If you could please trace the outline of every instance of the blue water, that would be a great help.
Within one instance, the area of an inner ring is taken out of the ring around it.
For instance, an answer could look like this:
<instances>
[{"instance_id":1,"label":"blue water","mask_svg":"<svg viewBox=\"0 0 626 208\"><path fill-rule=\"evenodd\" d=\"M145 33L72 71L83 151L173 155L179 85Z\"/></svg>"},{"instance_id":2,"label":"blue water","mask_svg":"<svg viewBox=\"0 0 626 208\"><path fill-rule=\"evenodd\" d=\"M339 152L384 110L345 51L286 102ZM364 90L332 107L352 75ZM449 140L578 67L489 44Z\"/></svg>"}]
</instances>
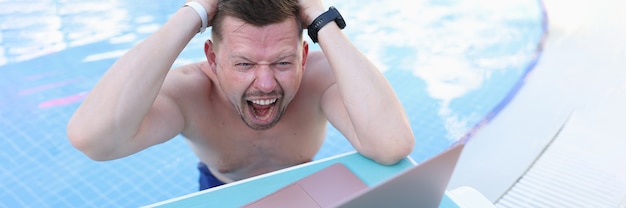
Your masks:
<instances>
[{"instance_id":1,"label":"blue water","mask_svg":"<svg viewBox=\"0 0 626 208\"><path fill-rule=\"evenodd\" d=\"M197 190L196 158L180 136L167 142L126 158L107 162L93 162L73 148L67 140L65 125L84 97L107 69L123 52L158 28L183 3L179 1L90 1L48 0L14 1L0 0L0 180L0 207L136 207L191 193ZM472 137L467 135L489 121L513 97L540 54L540 45L545 33L546 20L540 1L532 0L491 1L485 0L461 1L416 1L405 0L383 1L344 0L340 1L323 1L327 5L336 5L349 23L345 32L362 51L381 69L392 85L409 116L417 141L411 157L419 162L429 158L460 139ZM322 158L353 150L337 130L329 126L327 141L315 159ZM205 33L194 38L174 65L203 60L202 43L210 36Z\"/></svg>"}]
</instances>

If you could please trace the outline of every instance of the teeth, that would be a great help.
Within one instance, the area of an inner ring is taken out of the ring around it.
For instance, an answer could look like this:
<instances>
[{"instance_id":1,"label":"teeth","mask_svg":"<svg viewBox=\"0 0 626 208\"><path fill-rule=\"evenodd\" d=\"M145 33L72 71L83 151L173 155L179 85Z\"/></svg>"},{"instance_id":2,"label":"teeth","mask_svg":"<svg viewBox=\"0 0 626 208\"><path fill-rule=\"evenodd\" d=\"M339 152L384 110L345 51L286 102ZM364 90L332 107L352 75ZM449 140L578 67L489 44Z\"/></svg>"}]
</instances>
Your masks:
<instances>
[{"instance_id":1,"label":"teeth","mask_svg":"<svg viewBox=\"0 0 626 208\"><path fill-rule=\"evenodd\" d=\"M266 100L252 100L251 102L258 105L269 105L274 103L277 99L268 99Z\"/></svg>"}]
</instances>

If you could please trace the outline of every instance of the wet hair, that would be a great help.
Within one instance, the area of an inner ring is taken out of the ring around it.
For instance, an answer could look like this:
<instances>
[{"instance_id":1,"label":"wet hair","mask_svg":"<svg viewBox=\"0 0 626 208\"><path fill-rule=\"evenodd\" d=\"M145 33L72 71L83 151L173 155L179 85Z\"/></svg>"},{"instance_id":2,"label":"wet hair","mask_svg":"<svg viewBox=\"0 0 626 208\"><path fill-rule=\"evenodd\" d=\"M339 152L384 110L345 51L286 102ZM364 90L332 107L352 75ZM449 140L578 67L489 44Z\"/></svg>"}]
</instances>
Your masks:
<instances>
[{"instance_id":1,"label":"wet hair","mask_svg":"<svg viewBox=\"0 0 626 208\"><path fill-rule=\"evenodd\" d=\"M239 19L248 24L260 27L282 22L290 18L296 18L296 20L300 38L302 39L302 33L303 29L300 18L300 8L297 0L219 0L216 14L212 22L212 38L215 43L219 43L223 38L222 34L224 18L227 16L233 17Z\"/></svg>"}]
</instances>

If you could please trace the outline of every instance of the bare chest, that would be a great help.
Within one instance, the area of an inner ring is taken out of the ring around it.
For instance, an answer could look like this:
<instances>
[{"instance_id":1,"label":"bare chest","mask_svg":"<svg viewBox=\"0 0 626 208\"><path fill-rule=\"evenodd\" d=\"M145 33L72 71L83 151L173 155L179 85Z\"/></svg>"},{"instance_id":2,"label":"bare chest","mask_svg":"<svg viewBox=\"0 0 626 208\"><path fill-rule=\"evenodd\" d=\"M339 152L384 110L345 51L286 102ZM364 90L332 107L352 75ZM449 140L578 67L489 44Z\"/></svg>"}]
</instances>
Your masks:
<instances>
[{"instance_id":1,"label":"bare chest","mask_svg":"<svg viewBox=\"0 0 626 208\"><path fill-rule=\"evenodd\" d=\"M248 128L235 111L230 108L223 108L219 110L209 110L198 112L189 120L190 124L184 133L194 151L198 155L199 159L205 163L213 170L233 180L237 180L277 170L310 161L315 155L321 146L326 135L327 122L325 118L312 110L303 109L302 106L293 106L293 109L288 109L276 126L270 129L261 131Z\"/></svg>"}]
</instances>

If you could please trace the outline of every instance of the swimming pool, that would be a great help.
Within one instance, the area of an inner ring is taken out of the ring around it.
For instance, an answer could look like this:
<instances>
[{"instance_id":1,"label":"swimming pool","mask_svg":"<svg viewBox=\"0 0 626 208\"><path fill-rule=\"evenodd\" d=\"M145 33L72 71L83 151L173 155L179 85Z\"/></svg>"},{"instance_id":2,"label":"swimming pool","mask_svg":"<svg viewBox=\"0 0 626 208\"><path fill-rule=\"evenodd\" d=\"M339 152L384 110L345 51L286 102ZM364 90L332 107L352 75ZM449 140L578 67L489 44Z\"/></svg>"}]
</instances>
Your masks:
<instances>
[{"instance_id":1,"label":"swimming pool","mask_svg":"<svg viewBox=\"0 0 626 208\"><path fill-rule=\"evenodd\" d=\"M66 123L83 98L106 70L123 52L158 28L181 5L183 1L106 1L35 0L14 2L0 1L0 176L0 207L136 207L197 191L196 158L180 136L168 142L129 157L109 162L93 162L69 145L65 132ZM460 1L413 1L405 0L383 1L344 0L340 1L324 1L326 5L335 5L346 18L348 26L345 31L358 47L379 66L391 83L407 111L417 142L412 157L419 162L439 152L484 124L502 108L515 93L539 56L546 21L540 1L532 0L490 1L486 0ZM350 146L334 128L329 127L327 140L316 158L322 158L352 150ZM174 65L179 65L203 59L202 43L210 36L206 33L193 39Z\"/></svg>"}]
</instances>

